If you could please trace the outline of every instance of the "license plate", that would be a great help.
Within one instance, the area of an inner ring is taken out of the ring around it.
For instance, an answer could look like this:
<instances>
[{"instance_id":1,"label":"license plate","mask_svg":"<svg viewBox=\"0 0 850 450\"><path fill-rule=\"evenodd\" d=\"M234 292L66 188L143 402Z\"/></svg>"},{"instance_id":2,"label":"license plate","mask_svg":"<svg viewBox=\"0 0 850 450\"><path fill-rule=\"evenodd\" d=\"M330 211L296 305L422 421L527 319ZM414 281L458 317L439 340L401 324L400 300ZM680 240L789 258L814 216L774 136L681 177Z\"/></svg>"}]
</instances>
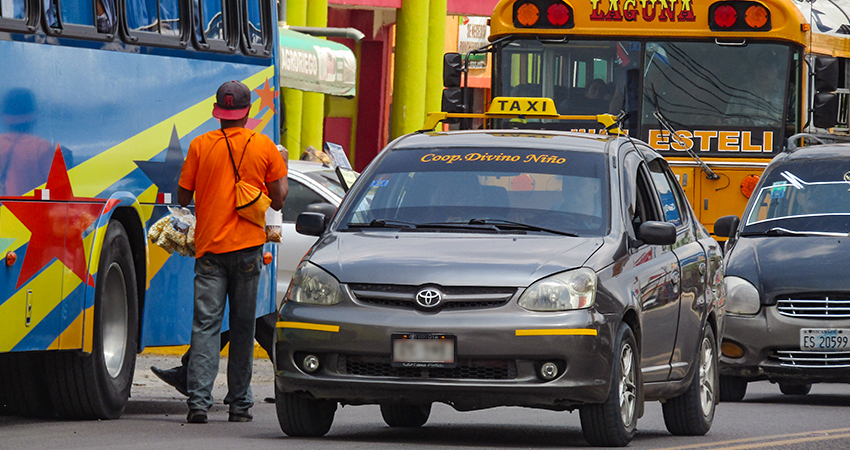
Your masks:
<instances>
[{"instance_id":1,"label":"license plate","mask_svg":"<svg viewBox=\"0 0 850 450\"><path fill-rule=\"evenodd\" d=\"M456 339L454 335L427 333L400 333L392 335L392 365L397 367L450 368L456 365L455 357Z\"/></svg>"},{"instance_id":2,"label":"license plate","mask_svg":"<svg viewBox=\"0 0 850 450\"><path fill-rule=\"evenodd\" d=\"M804 351L842 351L850 348L850 329L838 329L808 328L800 330L800 349Z\"/></svg>"}]
</instances>

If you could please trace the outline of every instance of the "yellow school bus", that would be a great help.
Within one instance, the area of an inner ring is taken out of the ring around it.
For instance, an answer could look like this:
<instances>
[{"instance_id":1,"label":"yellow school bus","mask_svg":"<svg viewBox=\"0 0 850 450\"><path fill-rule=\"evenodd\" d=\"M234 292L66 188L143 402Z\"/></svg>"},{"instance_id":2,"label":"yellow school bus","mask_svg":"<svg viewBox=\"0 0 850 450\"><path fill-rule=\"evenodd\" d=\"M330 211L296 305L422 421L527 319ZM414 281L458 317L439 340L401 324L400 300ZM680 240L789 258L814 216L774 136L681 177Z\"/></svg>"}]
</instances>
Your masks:
<instances>
[{"instance_id":1,"label":"yellow school bus","mask_svg":"<svg viewBox=\"0 0 850 450\"><path fill-rule=\"evenodd\" d=\"M502 0L497 4L490 20L490 46L475 51L492 53L492 96L552 98L560 115L605 114L620 115L621 127L662 153L668 159L702 223L711 231L716 218L729 214L741 214L761 172L772 157L787 148L789 137L805 132L836 140L847 135L848 89L850 85L850 10L836 2L800 2L789 0L732 1L689 0ZM488 124L494 126L602 131L594 120L584 124L542 119ZM462 87L445 90L444 111L462 107Z\"/></svg>"}]
</instances>

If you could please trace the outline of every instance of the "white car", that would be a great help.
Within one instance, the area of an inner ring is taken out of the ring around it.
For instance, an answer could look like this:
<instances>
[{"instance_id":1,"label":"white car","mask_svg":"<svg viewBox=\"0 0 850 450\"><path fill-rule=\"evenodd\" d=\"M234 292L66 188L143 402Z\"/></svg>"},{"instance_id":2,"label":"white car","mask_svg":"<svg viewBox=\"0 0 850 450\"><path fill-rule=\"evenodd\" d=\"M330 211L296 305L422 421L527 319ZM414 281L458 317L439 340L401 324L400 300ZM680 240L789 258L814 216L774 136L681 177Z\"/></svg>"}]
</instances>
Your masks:
<instances>
[{"instance_id":1,"label":"white car","mask_svg":"<svg viewBox=\"0 0 850 450\"><path fill-rule=\"evenodd\" d=\"M295 160L288 163L288 170L289 191L282 209L282 241L278 246L278 264L276 298L278 306L288 288L291 278L301 259L315 242L318 237L299 234L295 230L295 221L298 215L307 210L308 205L322 203L330 204L335 207L339 205L345 193L333 168L326 166L321 163Z\"/></svg>"}]
</instances>

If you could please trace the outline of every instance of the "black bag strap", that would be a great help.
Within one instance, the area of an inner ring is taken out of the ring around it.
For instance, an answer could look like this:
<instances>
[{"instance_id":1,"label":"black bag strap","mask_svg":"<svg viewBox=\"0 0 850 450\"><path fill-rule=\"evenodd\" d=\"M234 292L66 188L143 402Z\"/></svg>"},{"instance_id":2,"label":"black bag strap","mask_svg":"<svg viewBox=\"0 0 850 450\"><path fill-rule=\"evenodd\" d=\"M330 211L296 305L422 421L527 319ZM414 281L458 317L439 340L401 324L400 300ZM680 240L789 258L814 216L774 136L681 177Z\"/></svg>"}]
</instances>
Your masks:
<instances>
[{"instance_id":1,"label":"black bag strap","mask_svg":"<svg viewBox=\"0 0 850 450\"><path fill-rule=\"evenodd\" d=\"M247 147L250 140L254 137L255 133L252 133L246 142L245 146L243 150L243 154L240 159L240 163L238 167L235 163L232 153L232 148L228 138L224 129L221 129L225 139L227 145L230 158L237 182L241 181L241 178L238 172L238 168L241 168L241 165L244 160L245 154L247 151Z\"/></svg>"}]
</instances>

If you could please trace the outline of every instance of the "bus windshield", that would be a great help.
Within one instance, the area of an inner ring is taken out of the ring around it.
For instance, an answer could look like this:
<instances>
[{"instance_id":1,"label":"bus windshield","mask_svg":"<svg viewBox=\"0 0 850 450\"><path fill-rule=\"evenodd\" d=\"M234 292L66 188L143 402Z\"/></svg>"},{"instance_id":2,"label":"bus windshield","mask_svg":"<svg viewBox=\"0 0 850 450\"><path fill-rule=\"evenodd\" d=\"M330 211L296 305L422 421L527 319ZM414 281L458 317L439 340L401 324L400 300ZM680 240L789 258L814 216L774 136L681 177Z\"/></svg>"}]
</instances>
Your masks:
<instances>
[{"instance_id":1,"label":"bus windshield","mask_svg":"<svg viewBox=\"0 0 850 450\"><path fill-rule=\"evenodd\" d=\"M796 90L796 70L792 70L792 62L797 63L799 57L788 45L769 42L729 45L703 41L652 41L580 40L562 41L518 38L506 42L498 48L499 95L552 98L562 116L626 112L625 127L631 135L639 137L659 151L683 151L682 146L671 140L652 114L660 111L685 140L685 144L703 152L773 152L779 149L785 136L786 126L793 130L796 125L796 96L787 94ZM591 122L578 126L571 122L569 129L599 129ZM559 124L547 123L545 128L557 128Z\"/></svg>"}]
</instances>

